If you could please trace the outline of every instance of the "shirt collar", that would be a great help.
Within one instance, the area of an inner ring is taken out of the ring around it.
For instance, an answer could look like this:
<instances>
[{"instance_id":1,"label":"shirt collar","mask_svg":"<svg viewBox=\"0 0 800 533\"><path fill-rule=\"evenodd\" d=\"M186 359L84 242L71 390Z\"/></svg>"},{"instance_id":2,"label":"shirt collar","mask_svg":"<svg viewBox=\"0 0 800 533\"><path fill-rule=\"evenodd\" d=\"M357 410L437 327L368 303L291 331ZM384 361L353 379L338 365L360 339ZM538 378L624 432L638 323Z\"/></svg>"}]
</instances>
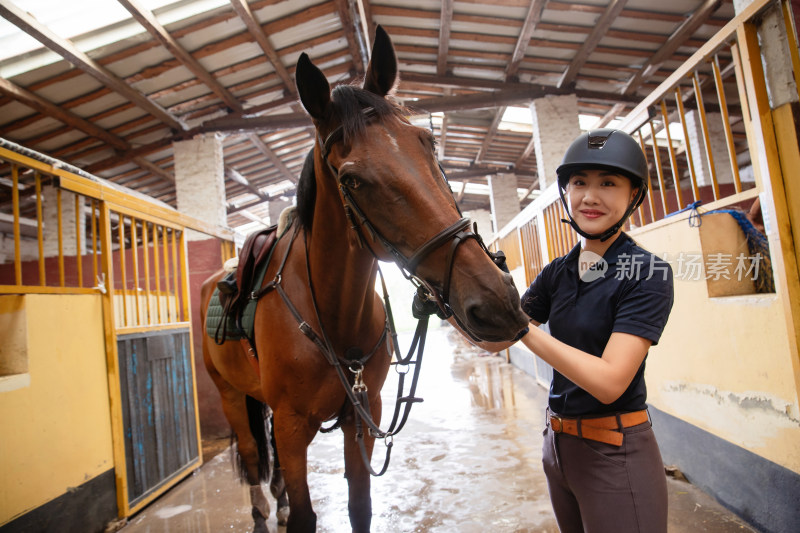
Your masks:
<instances>
[{"instance_id":1,"label":"shirt collar","mask_svg":"<svg viewBox=\"0 0 800 533\"><path fill-rule=\"evenodd\" d=\"M622 232L605 253L603 257L604 259L609 265L617 263L619 256L625 254L630 255L630 250L633 245L633 241L626 233Z\"/></svg>"},{"instance_id":2,"label":"shirt collar","mask_svg":"<svg viewBox=\"0 0 800 533\"><path fill-rule=\"evenodd\" d=\"M620 255L626 254L630 254L630 249L634 243L632 239L623 231L606 251L602 257L609 265L616 264ZM571 267L577 268L578 259L581 251L580 241L572 249L565 258L565 263Z\"/></svg>"}]
</instances>

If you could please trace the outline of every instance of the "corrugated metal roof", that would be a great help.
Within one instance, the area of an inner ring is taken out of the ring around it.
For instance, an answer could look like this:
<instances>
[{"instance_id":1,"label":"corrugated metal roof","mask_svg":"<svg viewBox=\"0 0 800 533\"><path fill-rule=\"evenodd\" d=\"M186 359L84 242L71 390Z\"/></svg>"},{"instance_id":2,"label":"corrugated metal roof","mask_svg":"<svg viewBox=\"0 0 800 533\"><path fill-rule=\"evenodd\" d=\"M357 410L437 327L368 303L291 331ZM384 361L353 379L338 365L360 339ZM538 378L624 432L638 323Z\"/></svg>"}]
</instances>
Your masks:
<instances>
[{"instance_id":1,"label":"corrugated metal roof","mask_svg":"<svg viewBox=\"0 0 800 533\"><path fill-rule=\"evenodd\" d=\"M442 163L454 178L454 189L462 190L461 182L485 186L487 177L497 172L516 172L521 190L535 190L538 182L530 132L491 127L504 108L495 103L513 91L543 84L545 94L576 90L581 112L600 119L610 111L623 117L638 99L665 78L734 15L732 3L720 0L628 0L620 14L600 29L598 44L587 52L572 81L560 90L557 86L612 1L586 0L571 3L553 0L417 0L398 3L390 0L258 0L247 3L263 34L255 36L229 0L142 1L162 27L215 81L210 87L133 17L122 1L104 0L111 12L92 29L77 36L64 16L89 17L81 6L56 2L63 13L29 19L23 14L30 1L0 0L0 49L7 51L14 41L29 45L11 58L0 52L0 135L176 206L171 143L185 135L174 128L210 128L212 119L257 117L277 114L293 116L302 111L295 99L291 78L298 56L306 51L332 82L348 82L363 74L361 18L386 27L396 47L402 79L396 95L410 105L417 99L426 100L426 109L444 109L440 116L423 115L442 142ZM291 181L263 152L271 151L295 177L314 141L310 123L277 131L253 129L257 136L223 131L225 165L248 179L249 186L226 180L229 224L236 227L270 217L268 197L293 195ZM627 85L666 44L672 47L661 68L643 78L630 96L622 95ZM485 187L469 187L461 199L463 209L489 208ZM538 20L524 43L526 16L538 9ZM108 78L117 78L143 99L134 101ZM698 26L690 35L678 35L678 28L689 23ZM505 104L527 106L529 101L518 96ZM109 135L99 139L89 126L100 127ZM477 93L487 95L481 102L465 99ZM134 163L136 155L159 169ZM222 101L221 90L231 94L234 101ZM267 40L272 50L265 50L258 39ZM522 53L514 63L515 48Z\"/></svg>"}]
</instances>

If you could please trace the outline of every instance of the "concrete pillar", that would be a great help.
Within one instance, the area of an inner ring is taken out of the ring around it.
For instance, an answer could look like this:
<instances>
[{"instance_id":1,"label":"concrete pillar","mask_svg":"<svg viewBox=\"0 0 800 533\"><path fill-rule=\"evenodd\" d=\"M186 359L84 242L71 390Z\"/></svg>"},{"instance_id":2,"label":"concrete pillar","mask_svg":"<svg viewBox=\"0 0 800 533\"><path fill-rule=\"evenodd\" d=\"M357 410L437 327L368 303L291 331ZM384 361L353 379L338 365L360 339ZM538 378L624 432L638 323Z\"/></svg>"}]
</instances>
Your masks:
<instances>
[{"instance_id":1,"label":"concrete pillar","mask_svg":"<svg viewBox=\"0 0 800 533\"><path fill-rule=\"evenodd\" d=\"M576 95L564 95L560 96L549 96L534 100L531 104L534 143L539 179L539 189L544 190L557 179L556 170L559 165L568 146L581 133L578 116L578 104Z\"/></svg>"},{"instance_id":2,"label":"concrete pillar","mask_svg":"<svg viewBox=\"0 0 800 533\"><path fill-rule=\"evenodd\" d=\"M734 10L737 15L743 11L747 6L753 2L753 0L733 0Z\"/></svg>"},{"instance_id":3,"label":"concrete pillar","mask_svg":"<svg viewBox=\"0 0 800 533\"><path fill-rule=\"evenodd\" d=\"M85 217L76 214L75 194L65 190L61 190L61 224L63 255L68 256L78 255L76 232L76 224L80 225L81 237L80 256L86 252L86 222ZM43 200L43 217L44 223L43 232L45 257L57 257L59 252L58 235L58 189L54 187L44 187L42 192ZM79 211L83 210L84 200L83 196L79 196Z\"/></svg>"},{"instance_id":4,"label":"concrete pillar","mask_svg":"<svg viewBox=\"0 0 800 533\"><path fill-rule=\"evenodd\" d=\"M226 201L224 182L224 163L221 139L214 135L201 135L189 140L173 143L175 167L177 206L179 211L185 214L212 224L227 226ZM190 231L186 234L189 240L201 240L209 237Z\"/></svg>"},{"instance_id":5,"label":"concrete pillar","mask_svg":"<svg viewBox=\"0 0 800 533\"><path fill-rule=\"evenodd\" d=\"M493 227L493 219L492 214L490 211L483 209L476 209L478 210L466 211L462 214L466 217L470 218L473 223L477 223L478 228L478 232L486 243L488 244L493 238L495 231Z\"/></svg>"},{"instance_id":6,"label":"concrete pillar","mask_svg":"<svg viewBox=\"0 0 800 533\"><path fill-rule=\"evenodd\" d=\"M512 219L520 212L520 204L517 189L517 178L515 174L511 173L505 174L497 174L489 177L488 181L490 190L490 202L495 234L500 230Z\"/></svg>"},{"instance_id":7,"label":"concrete pillar","mask_svg":"<svg viewBox=\"0 0 800 533\"><path fill-rule=\"evenodd\" d=\"M221 140L214 135L201 135L188 140L173 143L176 185L177 207L180 212L206 222L223 226L227 226L226 202L223 153ZM226 438L230 433L230 427L225 418L219 400L219 394L203 364L202 344L205 333L200 316L200 290L202 282L222 266L221 247L218 239L192 230L186 230L190 291L192 307L191 314L195 359L195 372L198 395L198 408L202 439Z\"/></svg>"},{"instance_id":8,"label":"concrete pillar","mask_svg":"<svg viewBox=\"0 0 800 533\"><path fill-rule=\"evenodd\" d=\"M714 162L714 168L718 184L733 183L733 177L725 132L721 113L707 113L706 115L711 152ZM688 134L688 140L692 155L692 159L698 186L706 186L712 184L711 174L707 156L701 118L698 110L690 110L685 115Z\"/></svg>"},{"instance_id":9,"label":"concrete pillar","mask_svg":"<svg viewBox=\"0 0 800 533\"><path fill-rule=\"evenodd\" d=\"M0 264L13 263L15 259L15 242L13 234L0 233ZM39 258L38 251L38 244L36 240L32 239L22 239L20 249L21 261L35 261Z\"/></svg>"},{"instance_id":10,"label":"concrete pillar","mask_svg":"<svg viewBox=\"0 0 800 533\"><path fill-rule=\"evenodd\" d=\"M765 68L766 82L771 108L775 109L787 103L798 101L798 92L793 73L793 67L787 46L789 41L780 7L774 6L766 10L760 20L758 29L759 41L761 46L762 62ZM754 0L733 0L735 12L737 15L746 8Z\"/></svg>"}]
</instances>

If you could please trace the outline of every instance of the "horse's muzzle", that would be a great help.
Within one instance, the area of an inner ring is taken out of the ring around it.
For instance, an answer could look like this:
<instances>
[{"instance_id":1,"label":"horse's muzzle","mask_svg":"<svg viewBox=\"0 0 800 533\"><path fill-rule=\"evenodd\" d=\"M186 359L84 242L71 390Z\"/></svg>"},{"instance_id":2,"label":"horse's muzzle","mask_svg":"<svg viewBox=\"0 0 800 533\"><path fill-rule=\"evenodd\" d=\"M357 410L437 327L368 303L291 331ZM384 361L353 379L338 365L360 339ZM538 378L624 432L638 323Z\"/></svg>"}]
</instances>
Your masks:
<instances>
[{"instance_id":1,"label":"horse's muzzle","mask_svg":"<svg viewBox=\"0 0 800 533\"><path fill-rule=\"evenodd\" d=\"M451 298L451 304L462 326L468 330L470 334L480 340L496 342L513 340L529 324L529 319L520 306L520 296L509 274L500 274L501 278L495 286L487 285L480 285L471 290L459 291L460 298Z\"/></svg>"}]
</instances>

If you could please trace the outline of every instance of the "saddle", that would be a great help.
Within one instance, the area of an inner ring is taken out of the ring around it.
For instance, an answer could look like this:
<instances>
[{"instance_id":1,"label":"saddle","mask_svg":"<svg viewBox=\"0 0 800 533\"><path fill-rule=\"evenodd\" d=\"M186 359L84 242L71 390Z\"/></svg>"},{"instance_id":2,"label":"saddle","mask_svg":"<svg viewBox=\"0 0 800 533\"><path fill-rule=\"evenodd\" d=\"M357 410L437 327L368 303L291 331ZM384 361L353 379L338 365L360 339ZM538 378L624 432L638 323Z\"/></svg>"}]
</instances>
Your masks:
<instances>
[{"instance_id":1,"label":"saddle","mask_svg":"<svg viewBox=\"0 0 800 533\"><path fill-rule=\"evenodd\" d=\"M252 342L255 311L257 300L250 297L251 292L259 288L263 282L275 244L279 238L277 224L266 229L249 234L246 238L235 270L219 280L209 303L206 324L206 332L218 345L230 340L247 340Z\"/></svg>"}]
</instances>

